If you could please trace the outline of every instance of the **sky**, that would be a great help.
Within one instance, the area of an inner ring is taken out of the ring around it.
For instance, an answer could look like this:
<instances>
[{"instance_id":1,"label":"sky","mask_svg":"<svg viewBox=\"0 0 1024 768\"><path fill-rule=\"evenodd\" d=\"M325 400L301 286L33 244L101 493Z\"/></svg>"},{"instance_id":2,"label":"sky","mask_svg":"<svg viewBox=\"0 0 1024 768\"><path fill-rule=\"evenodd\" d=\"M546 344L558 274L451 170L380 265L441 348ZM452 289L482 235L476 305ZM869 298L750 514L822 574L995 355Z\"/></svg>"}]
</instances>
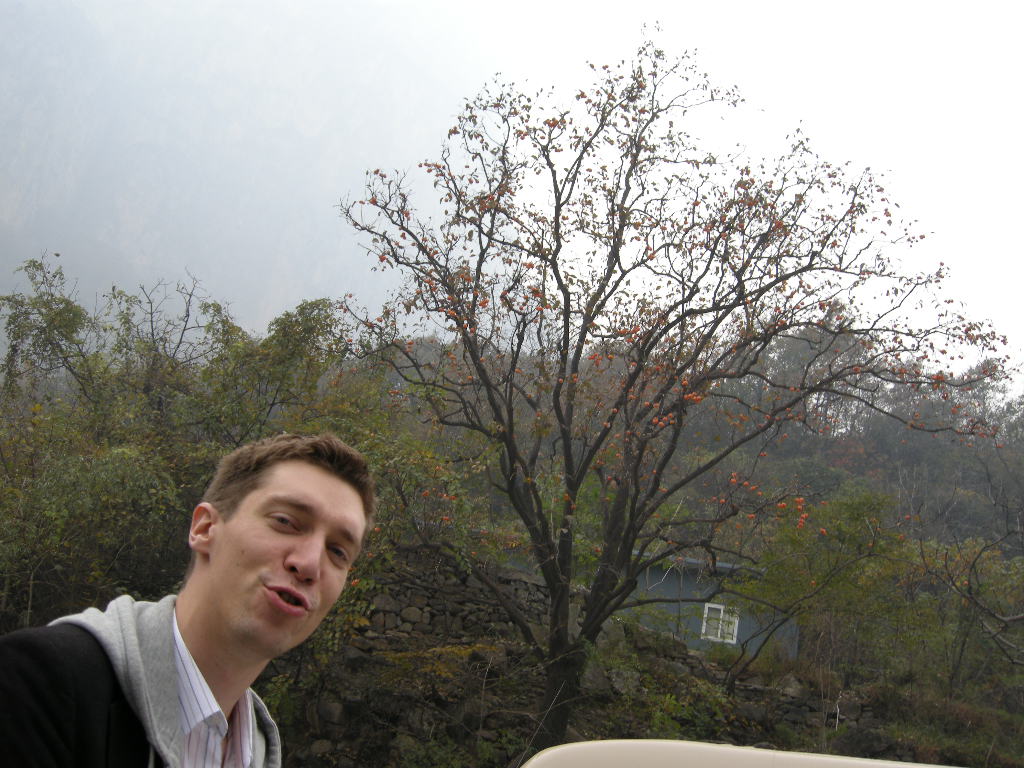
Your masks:
<instances>
[{"instance_id":1,"label":"sky","mask_svg":"<svg viewBox=\"0 0 1024 768\"><path fill-rule=\"evenodd\" d=\"M248 329L261 333L270 319L305 299L353 293L369 307L380 303L394 286L391 274L376 273L337 209L341 199L358 199L368 168L414 169L419 161L435 158L462 104L497 73L531 91L551 84L573 89L590 84L586 62L613 63L631 56L646 34L670 54L691 50L716 85L737 86L744 97L738 139L752 156L781 152L785 135L799 125L824 159L871 167L927 240L901 256L910 272L950 266L949 292L972 317L989 319L1010 338L1009 353L1024 362L1024 319L1019 311L1024 261L1018 233L1017 189L1024 177L1021 143L1020 85L1024 55L1017 39L1024 11L1010 2L837 2L785 0L725 3L522 0L514 4L424 0L0 0L0 223L0 294L27 287L17 265L54 252L87 306L112 285L127 288L194 277Z\"/></svg>"}]
</instances>

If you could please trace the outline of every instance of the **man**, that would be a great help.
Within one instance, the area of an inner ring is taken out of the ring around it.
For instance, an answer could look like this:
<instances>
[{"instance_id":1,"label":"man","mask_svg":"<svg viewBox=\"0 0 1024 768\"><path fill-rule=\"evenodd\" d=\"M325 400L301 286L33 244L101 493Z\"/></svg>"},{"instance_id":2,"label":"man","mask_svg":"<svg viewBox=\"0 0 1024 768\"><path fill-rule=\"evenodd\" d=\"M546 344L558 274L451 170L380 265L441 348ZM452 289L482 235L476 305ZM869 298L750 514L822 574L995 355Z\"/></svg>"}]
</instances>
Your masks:
<instances>
[{"instance_id":1,"label":"man","mask_svg":"<svg viewBox=\"0 0 1024 768\"><path fill-rule=\"evenodd\" d=\"M282 764L279 734L265 707L249 687L271 659L299 644L311 634L340 595L374 512L374 485L361 455L332 435L315 436L281 435L238 448L222 460L202 500L194 509L188 538L193 557L181 591L156 603L138 602L125 595L116 599L103 612L93 609L56 620L49 627L19 631L0 639L0 747L4 764L23 766L232 766L276 768Z\"/></svg>"}]
</instances>

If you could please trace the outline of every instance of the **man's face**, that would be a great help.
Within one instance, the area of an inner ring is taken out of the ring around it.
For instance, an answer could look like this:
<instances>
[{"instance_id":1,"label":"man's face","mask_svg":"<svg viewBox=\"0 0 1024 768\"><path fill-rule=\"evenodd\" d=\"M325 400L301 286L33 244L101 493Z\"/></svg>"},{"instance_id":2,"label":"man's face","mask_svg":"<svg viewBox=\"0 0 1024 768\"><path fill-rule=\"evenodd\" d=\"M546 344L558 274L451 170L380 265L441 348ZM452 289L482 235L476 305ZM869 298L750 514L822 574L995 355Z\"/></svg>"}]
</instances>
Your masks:
<instances>
[{"instance_id":1,"label":"man's face","mask_svg":"<svg viewBox=\"0 0 1024 768\"><path fill-rule=\"evenodd\" d=\"M267 661L299 644L313 632L342 592L350 567L358 554L366 524L363 503L353 486L316 465L301 461L286 461L274 465L263 475L259 487L244 497L231 517L225 521L216 508L204 502L197 507L190 536L190 546L209 557L201 575L201 597L212 610L208 614L222 620L224 626L205 628L214 633L224 632L221 641Z\"/></svg>"}]
</instances>

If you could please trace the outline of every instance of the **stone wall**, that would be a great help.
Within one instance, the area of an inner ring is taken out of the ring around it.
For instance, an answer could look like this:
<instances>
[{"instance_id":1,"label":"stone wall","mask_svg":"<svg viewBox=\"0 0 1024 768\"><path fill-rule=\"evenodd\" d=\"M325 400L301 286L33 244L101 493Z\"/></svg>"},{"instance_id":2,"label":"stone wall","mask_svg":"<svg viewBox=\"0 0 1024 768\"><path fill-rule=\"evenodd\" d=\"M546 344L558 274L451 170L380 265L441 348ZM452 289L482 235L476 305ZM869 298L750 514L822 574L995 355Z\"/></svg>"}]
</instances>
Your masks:
<instances>
[{"instance_id":1,"label":"stone wall","mask_svg":"<svg viewBox=\"0 0 1024 768\"><path fill-rule=\"evenodd\" d=\"M542 683L540 666L488 586L440 555L423 551L400 552L370 598L367 623L339 656L302 721L288 736L293 747L287 765L398 766L417 764L410 756L431 744L463 743L477 755L472 765L505 765L516 757L501 741L510 733L534 733L533 713ZM851 694L831 702L790 675L769 686L759 679L740 680L731 700L729 722L723 723L719 740L777 747L772 735L785 729L804 732L841 731L852 746L845 753L894 759L914 759L914 754L878 734L879 722L869 705ZM602 701L645 696L638 666L614 661L631 658L655 663L660 675L679 681L690 677L718 683L725 674L702 654L672 637L613 620L601 637L597 654L586 670L583 686L589 700ZM486 577L503 588L541 637L548 594L540 580L517 570L489 572Z\"/></svg>"},{"instance_id":2,"label":"stone wall","mask_svg":"<svg viewBox=\"0 0 1024 768\"><path fill-rule=\"evenodd\" d=\"M444 557L421 552L405 551L399 553L395 575L381 582L380 591L372 597L369 626L362 635L374 645L389 645L397 640L408 640L418 646L422 642L441 644L460 642L472 643L482 639L518 639L520 634L488 586ZM545 622L547 591L541 579L513 569L501 569L488 574L515 603L531 625L539 631Z\"/></svg>"}]
</instances>

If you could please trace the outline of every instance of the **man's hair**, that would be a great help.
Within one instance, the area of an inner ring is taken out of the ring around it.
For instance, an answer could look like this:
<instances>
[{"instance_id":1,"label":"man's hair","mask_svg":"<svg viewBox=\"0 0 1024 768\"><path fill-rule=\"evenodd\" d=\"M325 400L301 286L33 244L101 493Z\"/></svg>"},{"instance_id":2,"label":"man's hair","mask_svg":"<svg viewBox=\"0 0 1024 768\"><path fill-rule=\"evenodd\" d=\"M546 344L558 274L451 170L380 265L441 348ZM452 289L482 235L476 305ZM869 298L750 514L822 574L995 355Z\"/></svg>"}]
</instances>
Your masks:
<instances>
[{"instance_id":1,"label":"man's hair","mask_svg":"<svg viewBox=\"0 0 1024 768\"><path fill-rule=\"evenodd\" d=\"M375 484L363 455L331 433L312 436L284 433L241 446L225 456L219 462L215 473L201 500L215 506L223 519L230 518L247 495L258 488L266 472L275 465L287 461L302 461L321 468L349 484L356 490L362 502L366 523L364 538L371 528L376 509ZM183 579L187 581L195 565L197 555L193 551Z\"/></svg>"},{"instance_id":2,"label":"man's hair","mask_svg":"<svg viewBox=\"0 0 1024 768\"><path fill-rule=\"evenodd\" d=\"M368 530L375 513L375 486L363 455L331 433L310 436L284 433L241 446L221 459L214 476L201 500L215 506L224 519L230 518L244 498L259 487L265 473L276 464L287 461L302 461L319 467L354 487L362 502Z\"/></svg>"}]
</instances>

